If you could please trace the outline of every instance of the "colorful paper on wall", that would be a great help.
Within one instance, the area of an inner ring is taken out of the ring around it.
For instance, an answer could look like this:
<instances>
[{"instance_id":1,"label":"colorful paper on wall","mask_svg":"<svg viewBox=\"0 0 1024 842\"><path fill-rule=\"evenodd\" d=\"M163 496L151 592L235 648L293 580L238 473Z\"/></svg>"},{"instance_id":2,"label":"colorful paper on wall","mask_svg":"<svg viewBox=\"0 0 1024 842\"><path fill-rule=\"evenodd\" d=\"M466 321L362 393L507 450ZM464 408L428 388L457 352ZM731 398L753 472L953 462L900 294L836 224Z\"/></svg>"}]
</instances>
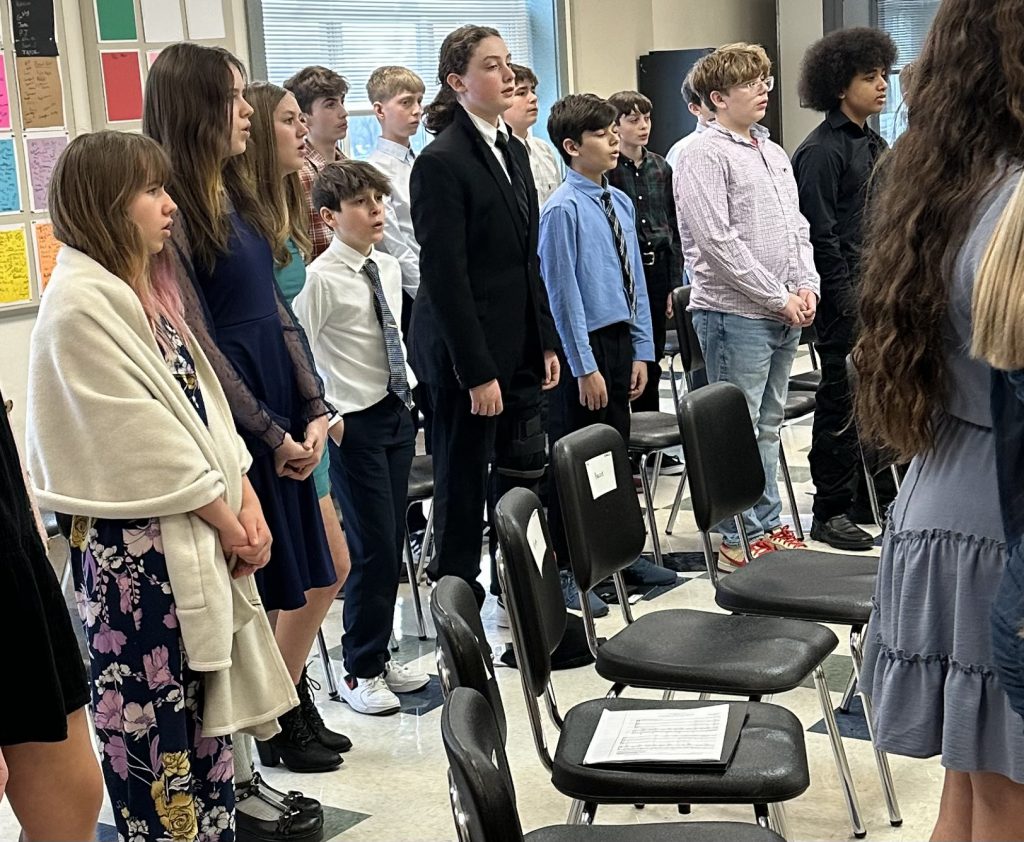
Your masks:
<instances>
[{"instance_id":1,"label":"colorful paper on wall","mask_svg":"<svg viewBox=\"0 0 1024 842\"><path fill-rule=\"evenodd\" d=\"M66 136L54 137L30 137L26 139L26 157L32 196L32 210L37 211L47 210L47 192L53 170L60 155L69 142Z\"/></svg>"},{"instance_id":2,"label":"colorful paper on wall","mask_svg":"<svg viewBox=\"0 0 1024 842\"><path fill-rule=\"evenodd\" d=\"M0 138L0 213L18 212L22 210L19 185L19 175L17 165L15 149L15 143L13 138Z\"/></svg>"},{"instance_id":3,"label":"colorful paper on wall","mask_svg":"<svg viewBox=\"0 0 1024 842\"><path fill-rule=\"evenodd\" d=\"M26 235L23 226L13 229L0 229L0 304L9 304L31 300L29 277L29 267L26 246Z\"/></svg>"},{"instance_id":4,"label":"colorful paper on wall","mask_svg":"<svg viewBox=\"0 0 1024 842\"><path fill-rule=\"evenodd\" d=\"M54 11L54 0L11 0L13 38L16 55L20 57L54 57L58 55L55 34Z\"/></svg>"},{"instance_id":5,"label":"colorful paper on wall","mask_svg":"<svg viewBox=\"0 0 1024 842\"><path fill-rule=\"evenodd\" d=\"M62 244L54 237L52 222L34 222L33 227L33 233L37 262L40 292L46 288L56 264L57 256Z\"/></svg>"},{"instance_id":6,"label":"colorful paper on wall","mask_svg":"<svg viewBox=\"0 0 1024 842\"><path fill-rule=\"evenodd\" d=\"M16 70L24 129L60 128L64 126L63 97L58 57L16 57Z\"/></svg>"},{"instance_id":7,"label":"colorful paper on wall","mask_svg":"<svg viewBox=\"0 0 1024 842\"><path fill-rule=\"evenodd\" d=\"M146 54L147 58L147 66L151 68L156 59L159 55L161 51L159 50L148 50Z\"/></svg>"},{"instance_id":8,"label":"colorful paper on wall","mask_svg":"<svg viewBox=\"0 0 1024 842\"><path fill-rule=\"evenodd\" d=\"M112 122L142 119L143 101L141 74L138 52L101 52L107 120Z\"/></svg>"},{"instance_id":9,"label":"colorful paper on wall","mask_svg":"<svg viewBox=\"0 0 1024 842\"><path fill-rule=\"evenodd\" d=\"M98 25L99 41L133 41L137 39L137 32L135 19L134 0L96 0L96 13ZM174 0L162 0L167 5L171 5Z\"/></svg>"},{"instance_id":10,"label":"colorful paper on wall","mask_svg":"<svg viewBox=\"0 0 1024 842\"><path fill-rule=\"evenodd\" d=\"M150 43L159 43L180 41L184 39L184 29L180 6L177 2L169 2L169 0L141 0L141 8L145 40Z\"/></svg>"},{"instance_id":11,"label":"colorful paper on wall","mask_svg":"<svg viewBox=\"0 0 1024 842\"><path fill-rule=\"evenodd\" d=\"M226 34L222 3L218 0L185 0L186 15L188 26L188 35L190 40L217 39L223 39Z\"/></svg>"},{"instance_id":12,"label":"colorful paper on wall","mask_svg":"<svg viewBox=\"0 0 1024 842\"><path fill-rule=\"evenodd\" d=\"M0 131L9 131L11 128L11 118L8 85L7 87L5 56L0 50Z\"/></svg>"}]
</instances>

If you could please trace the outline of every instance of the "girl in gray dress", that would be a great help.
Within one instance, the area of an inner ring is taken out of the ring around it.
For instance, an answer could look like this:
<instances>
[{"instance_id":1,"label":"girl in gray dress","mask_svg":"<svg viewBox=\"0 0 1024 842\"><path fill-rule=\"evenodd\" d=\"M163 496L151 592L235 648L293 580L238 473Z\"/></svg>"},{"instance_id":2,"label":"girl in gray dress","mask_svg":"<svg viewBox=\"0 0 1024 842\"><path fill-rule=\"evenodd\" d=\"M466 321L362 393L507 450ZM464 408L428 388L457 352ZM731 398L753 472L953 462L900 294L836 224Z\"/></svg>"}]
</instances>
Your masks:
<instances>
[{"instance_id":1,"label":"girl in gray dress","mask_svg":"<svg viewBox=\"0 0 1024 842\"><path fill-rule=\"evenodd\" d=\"M1024 840L1024 727L1009 703L994 667L989 617L1006 562L1006 542L999 508L990 400L991 368L971 356L971 294L976 274L998 220L1020 180L1024 158L1024 0L944 0L917 64L914 87L909 97L909 128L892 150L871 219L861 296L862 333L854 353L861 381L856 400L860 431L890 447L899 458L913 460L892 512L882 551L873 615L868 631L862 687L875 703L876 747L915 758L940 755L946 774L933 840Z\"/></svg>"}]
</instances>

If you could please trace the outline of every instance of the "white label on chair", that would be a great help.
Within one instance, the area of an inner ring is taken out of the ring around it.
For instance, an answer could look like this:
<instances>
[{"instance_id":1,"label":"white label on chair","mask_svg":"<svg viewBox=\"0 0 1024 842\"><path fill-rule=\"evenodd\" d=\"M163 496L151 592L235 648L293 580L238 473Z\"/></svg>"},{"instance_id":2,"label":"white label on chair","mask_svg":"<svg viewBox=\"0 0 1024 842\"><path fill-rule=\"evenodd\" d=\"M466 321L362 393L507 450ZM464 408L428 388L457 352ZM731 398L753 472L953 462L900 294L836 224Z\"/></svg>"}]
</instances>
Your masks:
<instances>
[{"instance_id":1,"label":"white label on chair","mask_svg":"<svg viewBox=\"0 0 1024 842\"><path fill-rule=\"evenodd\" d=\"M545 539L541 522L539 510L534 510L529 519L527 529L527 540L535 563L539 572L543 575L543 566L547 548L547 544Z\"/></svg>"},{"instance_id":2,"label":"white label on chair","mask_svg":"<svg viewBox=\"0 0 1024 842\"><path fill-rule=\"evenodd\" d=\"M593 498L597 499L607 493L616 489L616 481L614 463L611 450L590 459L585 464Z\"/></svg>"}]
</instances>

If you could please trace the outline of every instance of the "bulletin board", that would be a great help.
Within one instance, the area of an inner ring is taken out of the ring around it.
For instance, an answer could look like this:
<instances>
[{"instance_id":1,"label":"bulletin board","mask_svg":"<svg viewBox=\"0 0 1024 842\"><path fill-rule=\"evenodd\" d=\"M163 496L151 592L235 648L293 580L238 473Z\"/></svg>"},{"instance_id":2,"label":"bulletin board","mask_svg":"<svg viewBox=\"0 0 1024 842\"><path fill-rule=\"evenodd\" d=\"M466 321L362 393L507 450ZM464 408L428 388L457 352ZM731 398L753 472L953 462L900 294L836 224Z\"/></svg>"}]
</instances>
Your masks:
<instances>
[{"instance_id":1,"label":"bulletin board","mask_svg":"<svg viewBox=\"0 0 1024 842\"><path fill-rule=\"evenodd\" d=\"M0 216L0 314L34 309L54 267L58 248L47 213L47 189L55 162L74 131L68 83L68 64L61 47L64 42L63 20L53 0L5 0L0 7Z\"/></svg>"},{"instance_id":2,"label":"bulletin board","mask_svg":"<svg viewBox=\"0 0 1024 842\"><path fill-rule=\"evenodd\" d=\"M171 43L185 40L232 49L234 31L230 0L80 0L80 7L87 73L89 80L91 117L95 129L137 130L141 128L143 93L148 70L162 48Z\"/></svg>"}]
</instances>

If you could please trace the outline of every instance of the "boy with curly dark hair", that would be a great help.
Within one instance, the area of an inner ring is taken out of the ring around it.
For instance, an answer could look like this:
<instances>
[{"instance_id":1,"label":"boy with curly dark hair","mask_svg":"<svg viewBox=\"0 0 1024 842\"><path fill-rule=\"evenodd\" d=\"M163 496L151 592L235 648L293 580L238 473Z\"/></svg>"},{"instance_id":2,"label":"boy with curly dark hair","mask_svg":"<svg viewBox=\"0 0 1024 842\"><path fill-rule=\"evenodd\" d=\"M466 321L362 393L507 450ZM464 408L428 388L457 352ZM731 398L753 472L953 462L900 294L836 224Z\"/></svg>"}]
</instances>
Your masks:
<instances>
[{"instance_id":1,"label":"boy with curly dark hair","mask_svg":"<svg viewBox=\"0 0 1024 842\"><path fill-rule=\"evenodd\" d=\"M852 402L844 361L855 340L857 287L862 241L862 218L873 168L888 145L866 122L885 108L890 68L896 60L896 47L890 35L880 30L864 27L835 31L810 46L804 56L799 83L801 105L827 114L822 123L810 133L794 154L793 164L799 190L801 212L808 219L816 269L821 277L821 299L815 321L822 376L817 392L809 464L815 488L811 537L842 550L867 550L873 546L873 537L855 523L866 519L853 511L858 484L863 488L856 433L851 424ZM866 509L864 494L857 494L859 508Z\"/></svg>"}]
</instances>

